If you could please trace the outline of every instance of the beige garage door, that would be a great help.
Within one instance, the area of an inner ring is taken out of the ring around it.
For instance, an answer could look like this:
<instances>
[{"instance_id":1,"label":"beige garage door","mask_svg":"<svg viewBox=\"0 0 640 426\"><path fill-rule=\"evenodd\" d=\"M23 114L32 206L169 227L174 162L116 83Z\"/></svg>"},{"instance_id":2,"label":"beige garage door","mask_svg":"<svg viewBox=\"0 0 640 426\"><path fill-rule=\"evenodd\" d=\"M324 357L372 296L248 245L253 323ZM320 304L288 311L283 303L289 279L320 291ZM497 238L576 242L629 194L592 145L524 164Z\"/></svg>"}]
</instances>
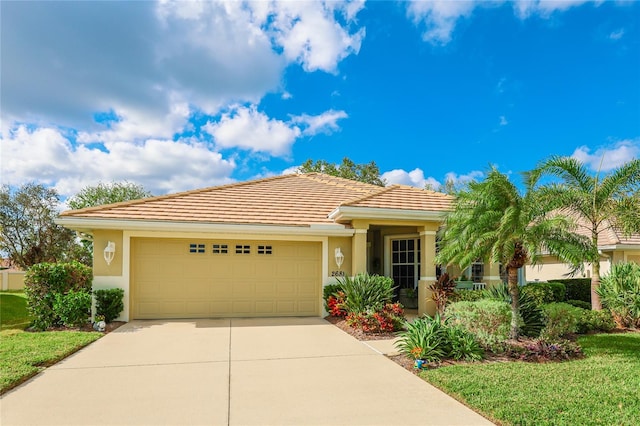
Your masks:
<instances>
[{"instance_id":1,"label":"beige garage door","mask_svg":"<svg viewBox=\"0 0 640 426\"><path fill-rule=\"evenodd\" d=\"M133 319L221 317L297 316L319 316L321 266L321 243L307 242L212 240L160 239L141 238L132 240L131 269Z\"/></svg>"}]
</instances>

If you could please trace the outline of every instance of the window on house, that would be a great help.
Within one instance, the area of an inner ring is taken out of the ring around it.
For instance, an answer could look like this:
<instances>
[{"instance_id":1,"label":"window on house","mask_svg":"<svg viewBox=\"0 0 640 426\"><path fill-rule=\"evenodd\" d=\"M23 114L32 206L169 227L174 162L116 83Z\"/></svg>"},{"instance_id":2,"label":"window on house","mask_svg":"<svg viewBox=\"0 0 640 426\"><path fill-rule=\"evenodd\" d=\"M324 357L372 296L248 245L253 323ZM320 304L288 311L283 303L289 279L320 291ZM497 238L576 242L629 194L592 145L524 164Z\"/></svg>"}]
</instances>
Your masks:
<instances>
[{"instance_id":1,"label":"window on house","mask_svg":"<svg viewBox=\"0 0 640 426\"><path fill-rule=\"evenodd\" d=\"M228 245L224 244L213 244L213 253L216 254L227 254L228 252Z\"/></svg>"},{"instance_id":2,"label":"window on house","mask_svg":"<svg viewBox=\"0 0 640 426\"><path fill-rule=\"evenodd\" d=\"M470 277L473 282L482 282L484 275L484 263L481 261L477 261L471 264L471 266Z\"/></svg>"},{"instance_id":3,"label":"window on house","mask_svg":"<svg viewBox=\"0 0 640 426\"><path fill-rule=\"evenodd\" d=\"M258 245L258 254L264 254L268 255L272 254L272 246L270 245Z\"/></svg>"},{"instance_id":4,"label":"window on house","mask_svg":"<svg viewBox=\"0 0 640 426\"><path fill-rule=\"evenodd\" d=\"M191 243L189 246L189 253L205 253L205 244L201 244Z\"/></svg>"},{"instance_id":5,"label":"window on house","mask_svg":"<svg viewBox=\"0 0 640 426\"><path fill-rule=\"evenodd\" d=\"M248 245L236 245L235 248L235 253L238 254L250 254L250 246Z\"/></svg>"}]
</instances>

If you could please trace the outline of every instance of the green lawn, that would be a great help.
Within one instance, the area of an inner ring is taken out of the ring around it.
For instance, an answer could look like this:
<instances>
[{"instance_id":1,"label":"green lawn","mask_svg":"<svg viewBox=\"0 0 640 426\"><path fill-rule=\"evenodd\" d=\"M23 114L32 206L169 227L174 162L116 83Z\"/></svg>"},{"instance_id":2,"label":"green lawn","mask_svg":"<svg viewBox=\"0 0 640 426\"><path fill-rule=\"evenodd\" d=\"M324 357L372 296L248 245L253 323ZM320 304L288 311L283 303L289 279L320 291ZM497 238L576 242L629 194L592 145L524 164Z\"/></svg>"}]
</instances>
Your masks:
<instances>
[{"instance_id":1,"label":"green lawn","mask_svg":"<svg viewBox=\"0 0 640 426\"><path fill-rule=\"evenodd\" d=\"M11 293L1 292L0 297L0 341L0 395L31 377L45 367L51 365L101 337L103 333L93 332L65 331L33 332L26 332L22 330L31 322L26 310L26 300L23 293Z\"/></svg>"},{"instance_id":2,"label":"green lawn","mask_svg":"<svg viewBox=\"0 0 640 426\"><path fill-rule=\"evenodd\" d=\"M570 362L537 364L517 362L460 365L445 367L420 373L426 380L462 401L488 418L505 425L637 425L640 411L640 333L604 334L584 336L578 340L586 355L585 359Z\"/></svg>"},{"instance_id":3,"label":"green lawn","mask_svg":"<svg viewBox=\"0 0 640 426\"><path fill-rule=\"evenodd\" d=\"M31 321L27 311L27 306L26 297L23 292L0 292L0 330L15 329L23 329L27 327Z\"/></svg>"}]
</instances>

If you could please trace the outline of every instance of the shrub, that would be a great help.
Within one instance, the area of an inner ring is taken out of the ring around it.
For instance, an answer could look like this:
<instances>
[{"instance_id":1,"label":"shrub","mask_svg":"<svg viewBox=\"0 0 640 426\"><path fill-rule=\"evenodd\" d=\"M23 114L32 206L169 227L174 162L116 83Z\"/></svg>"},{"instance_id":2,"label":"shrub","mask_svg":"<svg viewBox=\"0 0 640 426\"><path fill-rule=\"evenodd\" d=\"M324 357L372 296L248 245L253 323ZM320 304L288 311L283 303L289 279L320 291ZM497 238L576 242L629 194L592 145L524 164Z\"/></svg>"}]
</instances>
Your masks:
<instances>
[{"instance_id":1,"label":"shrub","mask_svg":"<svg viewBox=\"0 0 640 426\"><path fill-rule=\"evenodd\" d=\"M116 319L124 309L123 296L124 298L124 290L121 288L114 288L110 289L102 289L94 291L96 302L96 314L104 316L104 320L108 323Z\"/></svg>"},{"instance_id":2,"label":"shrub","mask_svg":"<svg viewBox=\"0 0 640 426\"><path fill-rule=\"evenodd\" d=\"M343 307L348 314L355 314L381 311L387 303L391 302L394 295L394 283L392 278L377 275L359 274L354 277L344 277L338 279L345 295L345 299Z\"/></svg>"},{"instance_id":3,"label":"shrub","mask_svg":"<svg viewBox=\"0 0 640 426\"><path fill-rule=\"evenodd\" d=\"M554 279L553 282L559 282L564 284L566 288L566 300L581 300L590 304L591 304L591 278L574 278L572 279Z\"/></svg>"},{"instance_id":4,"label":"shrub","mask_svg":"<svg viewBox=\"0 0 640 426\"><path fill-rule=\"evenodd\" d=\"M590 310L583 310L578 320L577 329L577 333L583 334L594 331L599 332L609 332L615 328L615 323L609 310L594 311L589 309Z\"/></svg>"},{"instance_id":5,"label":"shrub","mask_svg":"<svg viewBox=\"0 0 640 426\"><path fill-rule=\"evenodd\" d=\"M447 307L446 312L447 318L451 320L453 324L461 326L463 329L473 334L484 348L492 348L497 344L507 339L509 335L511 318L511 310L509 305L505 301L489 300L480 300L475 302L457 302L452 304Z\"/></svg>"},{"instance_id":6,"label":"shrub","mask_svg":"<svg viewBox=\"0 0 640 426\"><path fill-rule=\"evenodd\" d=\"M342 291L342 287L339 283L335 283L333 284L329 284L323 287L323 293L324 307L327 312L330 312L330 307L328 303L331 296L334 296L334 300L338 292Z\"/></svg>"},{"instance_id":7,"label":"shrub","mask_svg":"<svg viewBox=\"0 0 640 426\"><path fill-rule=\"evenodd\" d=\"M448 299L448 303L453 303L463 301L476 301L485 298L485 295L482 290L455 290Z\"/></svg>"},{"instance_id":8,"label":"shrub","mask_svg":"<svg viewBox=\"0 0 640 426\"><path fill-rule=\"evenodd\" d=\"M531 295L520 290L519 297L520 315L522 322L521 331L525 336L534 337L538 337L545 324L541 308ZM507 284L499 284L482 291L485 298L493 300L503 301L511 305L511 296Z\"/></svg>"},{"instance_id":9,"label":"shrub","mask_svg":"<svg viewBox=\"0 0 640 426\"><path fill-rule=\"evenodd\" d=\"M582 348L576 343L566 340L559 340L551 342L547 339L539 338L523 346L509 343L506 351L509 356L524 361L540 362L543 361L558 361L579 358L583 356Z\"/></svg>"},{"instance_id":10,"label":"shrub","mask_svg":"<svg viewBox=\"0 0 640 426\"><path fill-rule=\"evenodd\" d=\"M33 328L43 330L61 323L61 319L54 310L54 305L57 293L63 295L71 291L91 293L92 273L91 268L75 261L68 263L42 263L31 266L25 274L25 293L27 297L29 313L34 318Z\"/></svg>"},{"instance_id":11,"label":"shrub","mask_svg":"<svg viewBox=\"0 0 640 426\"><path fill-rule=\"evenodd\" d=\"M640 265L633 262L622 262L613 264L609 273L604 275L601 280L600 287L596 290L601 299L603 306L611 311L614 319L619 326L626 327L640 328Z\"/></svg>"},{"instance_id":12,"label":"shrub","mask_svg":"<svg viewBox=\"0 0 640 426\"><path fill-rule=\"evenodd\" d=\"M483 355L482 349L474 337L460 327L453 325L448 321L443 321L437 313L434 318L424 316L408 323L406 331L400 333L396 346L400 352L415 359L422 359L428 362L433 362L448 358L470 360L480 360Z\"/></svg>"},{"instance_id":13,"label":"shrub","mask_svg":"<svg viewBox=\"0 0 640 426\"><path fill-rule=\"evenodd\" d=\"M577 326L583 310L566 303L561 302L547 304L542 306L546 324L541 333L541 337L550 340L556 340L569 334L577 332Z\"/></svg>"},{"instance_id":14,"label":"shrub","mask_svg":"<svg viewBox=\"0 0 640 426\"><path fill-rule=\"evenodd\" d=\"M582 300L568 300L565 302L573 306L588 310L591 310L592 307L591 304Z\"/></svg>"},{"instance_id":15,"label":"shrub","mask_svg":"<svg viewBox=\"0 0 640 426\"><path fill-rule=\"evenodd\" d=\"M388 303L379 311L372 311L356 313L349 313L346 318L347 324L352 327L360 329L366 333L380 333L396 331L402 329L405 323L404 312L401 304L397 303Z\"/></svg>"},{"instance_id":16,"label":"shrub","mask_svg":"<svg viewBox=\"0 0 640 426\"><path fill-rule=\"evenodd\" d=\"M68 294L56 293L53 308L54 312L65 327L80 327L88 322L91 314L91 294L85 291L79 291L69 290Z\"/></svg>"},{"instance_id":17,"label":"shrub","mask_svg":"<svg viewBox=\"0 0 640 426\"><path fill-rule=\"evenodd\" d=\"M566 296L566 288L564 284L556 282L551 282L547 283L530 283L522 287L521 292L531 296L538 305L564 301Z\"/></svg>"},{"instance_id":18,"label":"shrub","mask_svg":"<svg viewBox=\"0 0 640 426\"><path fill-rule=\"evenodd\" d=\"M474 335L468 332L461 327L448 325L444 330L445 332L445 340L447 343L447 347L448 357L457 360L477 361L483 359L483 350Z\"/></svg>"},{"instance_id":19,"label":"shrub","mask_svg":"<svg viewBox=\"0 0 640 426\"><path fill-rule=\"evenodd\" d=\"M455 290L456 286L456 283L446 272L439 277L437 281L429 286L429 289L432 293L431 298L435 303L437 312L440 314L443 314L446 305L449 298Z\"/></svg>"}]
</instances>

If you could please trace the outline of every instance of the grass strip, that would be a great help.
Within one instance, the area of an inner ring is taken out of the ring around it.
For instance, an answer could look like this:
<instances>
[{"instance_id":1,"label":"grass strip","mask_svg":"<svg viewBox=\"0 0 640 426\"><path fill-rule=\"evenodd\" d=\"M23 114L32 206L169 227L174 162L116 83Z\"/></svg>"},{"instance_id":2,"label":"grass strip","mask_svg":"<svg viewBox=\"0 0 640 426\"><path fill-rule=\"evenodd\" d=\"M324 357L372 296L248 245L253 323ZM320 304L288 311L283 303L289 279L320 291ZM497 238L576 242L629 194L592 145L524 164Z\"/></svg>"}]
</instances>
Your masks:
<instances>
[{"instance_id":1,"label":"grass strip","mask_svg":"<svg viewBox=\"0 0 640 426\"><path fill-rule=\"evenodd\" d=\"M538 364L519 362L455 365L423 372L421 376L432 384L455 397L486 417L505 425L637 425L640 404L640 333L585 335L578 340L586 355L585 359L567 362Z\"/></svg>"},{"instance_id":2,"label":"grass strip","mask_svg":"<svg viewBox=\"0 0 640 426\"><path fill-rule=\"evenodd\" d=\"M26 332L19 330L0 331L0 394L4 393L35 375L45 367L49 366L68 356L78 350L101 337L103 333L93 332L68 331Z\"/></svg>"}]
</instances>

